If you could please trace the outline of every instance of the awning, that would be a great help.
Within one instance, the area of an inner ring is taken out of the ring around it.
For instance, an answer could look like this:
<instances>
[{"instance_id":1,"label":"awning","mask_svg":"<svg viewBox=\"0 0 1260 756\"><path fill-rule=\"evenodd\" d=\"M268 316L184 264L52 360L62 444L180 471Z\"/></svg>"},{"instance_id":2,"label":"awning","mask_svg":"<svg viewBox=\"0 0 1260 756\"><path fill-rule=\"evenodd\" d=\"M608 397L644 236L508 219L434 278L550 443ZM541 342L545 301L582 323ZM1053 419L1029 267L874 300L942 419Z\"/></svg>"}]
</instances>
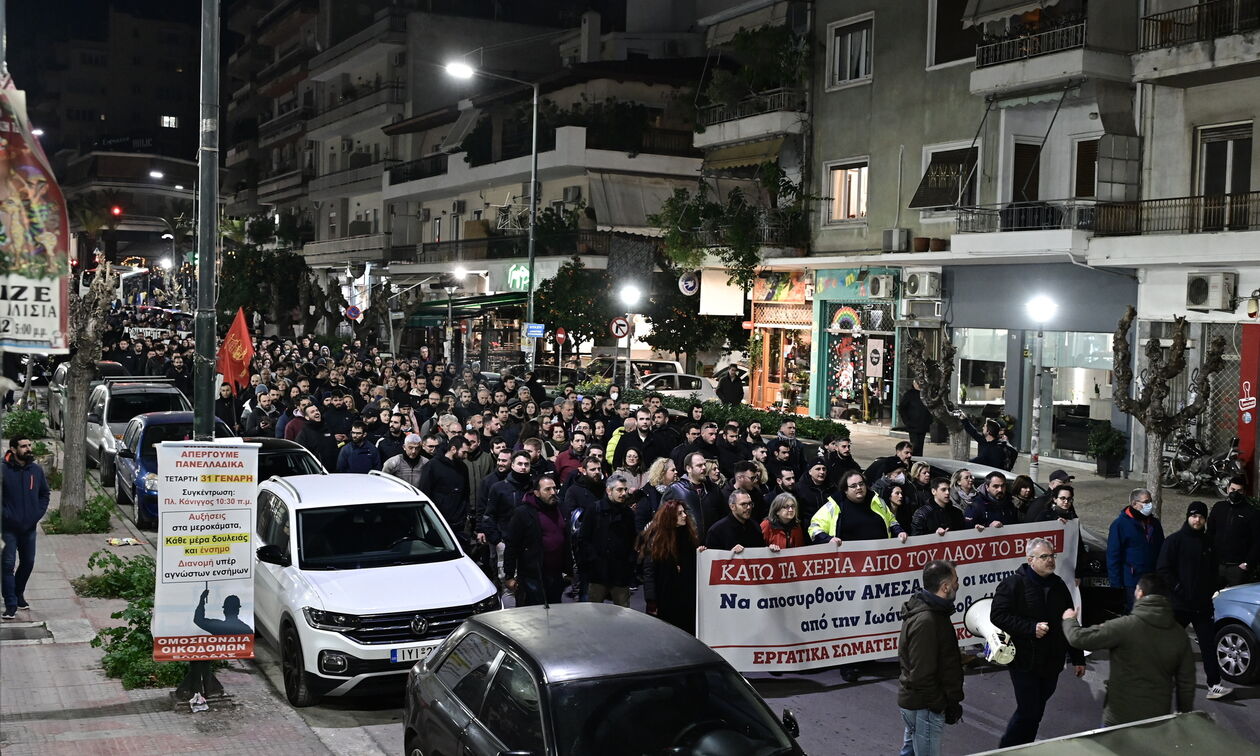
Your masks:
<instances>
[{"instance_id":1,"label":"awning","mask_svg":"<svg viewBox=\"0 0 1260 756\"><path fill-rule=\"evenodd\" d=\"M480 119L481 113L480 109L472 106L469 100L460 101L460 109L458 118L444 138L439 148L438 152L447 153L458 150L467 136L475 127Z\"/></svg>"},{"instance_id":2,"label":"awning","mask_svg":"<svg viewBox=\"0 0 1260 756\"><path fill-rule=\"evenodd\" d=\"M702 169L704 173L741 167L754 166L769 162L777 162L784 140L783 136L770 139L740 144L708 151L705 155Z\"/></svg>"},{"instance_id":3,"label":"awning","mask_svg":"<svg viewBox=\"0 0 1260 756\"><path fill-rule=\"evenodd\" d=\"M978 153L975 147L937 152L933 154L931 162L924 174L908 206L912 209L951 207L959 203L961 182L972 179Z\"/></svg>"},{"instance_id":4,"label":"awning","mask_svg":"<svg viewBox=\"0 0 1260 756\"><path fill-rule=\"evenodd\" d=\"M528 295L524 292L510 292L506 293L456 298L449 302L449 311L455 319L479 316L484 311L506 306L518 306L527 303ZM410 312L406 321L406 327L425 327L439 324L448 315L448 302L443 298L422 303Z\"/></svg>"},{"instance_id":5,"label":"awning","mask_svg":"<svg viewBox=\"0 0 1260 756\"><path fill-rule=\"evenodd\" d=\"M591 206L595 213L597 225L602 229L641 229L651 225L647 218L660 212L665 201L679 188L684 188L684 183L679 180L660 177L628 175L598 172L592 172L590 176Z\"/></svg>"},{"instance_id":6,"label":"awning","mask_svg":"<svg viewBox=\"0 0 1260 756\"><path fill-rule=\"evenodd\" d=\"M992 21L1003 20L1008 18L1055 5L1060 0L968 0L962 21L964 28L981 25Z\"/></svg>"}]
</instances>

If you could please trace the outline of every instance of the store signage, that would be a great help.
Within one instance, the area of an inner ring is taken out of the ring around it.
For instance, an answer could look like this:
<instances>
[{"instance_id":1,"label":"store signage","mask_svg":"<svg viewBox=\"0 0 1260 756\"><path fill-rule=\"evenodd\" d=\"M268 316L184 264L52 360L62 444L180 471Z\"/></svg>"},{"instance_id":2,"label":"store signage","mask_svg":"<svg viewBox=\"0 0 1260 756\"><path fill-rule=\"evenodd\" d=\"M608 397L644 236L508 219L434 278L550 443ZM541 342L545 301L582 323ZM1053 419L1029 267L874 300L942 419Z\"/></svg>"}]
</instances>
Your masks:
<instances>
[{"instance_id":1,"label":"store signage","mask_svg":"<svg viewBox=\"0 0 1260 756\"><path fill-rule=\"evenodd\" d=\"M698 275L693 271L689 271L681 275L678 282L678 286L681 293L687 296L692 296L699 292L700 282Z\"/></svg>"},{"instance_id":2,"label":"store signage","mask_svg":"<svg viewBox=\"0 0 1260 756\"><path fill-rule=\"evenodd\" d=\"M545 324L537 323L525 323L525 336L529 338L540 338L544 337L546 330Z\"/></svg>"},{"instance_id":3,"label":"store signage","mask_svg":"<svg viewBox=\"0 0 1260 756\"><path fill-rule=\"evenodd\" d=\"M514 264L508 268L507 277L507 289L514 291L527 291L530 287L530 279L529 270L526 265L518 264Z\"/></svg>"},{"instance_id":4,"label":"store signage","mask_svg":"<svg viewBox=\"0 0 1260 756\"><path fill-rule=\"evenodd\" d=\"M877 338L869 338L867 342L867 352L866 377L882 378L884 373L884 340Z\"/></svg>"}]
</instances>

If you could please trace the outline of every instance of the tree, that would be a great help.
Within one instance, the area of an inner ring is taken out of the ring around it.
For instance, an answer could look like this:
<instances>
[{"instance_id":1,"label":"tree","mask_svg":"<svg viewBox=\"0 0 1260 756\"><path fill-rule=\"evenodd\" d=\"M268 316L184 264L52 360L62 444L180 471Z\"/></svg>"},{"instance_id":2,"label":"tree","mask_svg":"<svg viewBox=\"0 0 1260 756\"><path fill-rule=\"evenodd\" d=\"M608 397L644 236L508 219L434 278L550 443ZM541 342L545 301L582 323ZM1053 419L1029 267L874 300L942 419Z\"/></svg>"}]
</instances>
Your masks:
<instances>
[{"instance_id":1,"label":"tree","mask_svg":"<svg viewBox=\"0 0 1260 756\"><path fill-rule=\"evenodd\" d=\"M935 419L945 425L948 430L951 458L962 461L969 457L970 441L960 419L953 414L958 409L950 397L956 350L944 328L941 329L941 355L939 359L927 357L927 344L922 338L912 338L907 342L906 359L914 379L918 383L922 400Z\"/></svg>"},{"instance_id":2,"label":"tree","mask_svg":"<svg viewBox=\"0 0 1260 756\"><path fill-rule=\"evenodd\" d=\"M680 353L688 354L688 370L694 372L696 355L701 352L722 349L727 343L736 344L742 343L746 337L742 332L740 318L699 314L699 296L685 296L676 285L677 271L671 270L657 276L652 293L648 295L644 317L651 325L651 331L643 340L655 350L673 353L677 359Z\"/></svg>"},{"instance_id":3,"label":"tree","mask_svg":"<svg viewBox=\"0 0 1260 756\"><path fill-rule=\"evenodd\" d=\"M569 332L575 351L578 344L595 340L608 334L608 322L622 312L611 301L611 282L606 271L586 268L579 257L575 256L558 270L556 276L539 284L535 292L535 316L538 322L546 323L551 330L561 326Z\"/></svg>"},{"instance_id":4,"label":"tree","mask_svg":"<svg viewBox=\"0 0 1260 756\"><path fill-rule=\"evenodd\" d=\"M109 264L104 262L100 267L86 294L79 297L77 286L70 286L69 340L72 352L69 371L70 380L67 389L67 406L63 416L64 440L64 480L59 509L63 521L70 527L76 522L84 505L86 490L86 415L92 377L95 372L95 363L101 359L103 338L107 327L107 316L118 285L118 277Z\"/></svg>"},{"instance_id":5,"label":"tree","mask_svg":"<svg viewBox=\"0 0 1260 756\"><path fill-rule=\"evenodd\" d=\"M1149 339L1145 346L1146 367L1141 374L1137 397L1131 396L1133 386L1132 351L1128 336L1132 324L1136 317L1136 310L1130 305L1119 322L1113 338L1113 395L1117 408L1143 425L1146 431L1146 486L1152 493L1156 517L1160 516L1162 508L1161 471L1163 449L1166 438L1179 429L1186 427L1206 408L1210 395L1210 376L1224 368L1225 339L1218 336L1209 344L1201 367L1192 373L1189 393L1194 399L1176 411L1169 410L1170 384L1186 369L1187 320L1183 317L1174 317L1172 344L1166 351L1157 338Z\"/></svg>"}]
</instances>

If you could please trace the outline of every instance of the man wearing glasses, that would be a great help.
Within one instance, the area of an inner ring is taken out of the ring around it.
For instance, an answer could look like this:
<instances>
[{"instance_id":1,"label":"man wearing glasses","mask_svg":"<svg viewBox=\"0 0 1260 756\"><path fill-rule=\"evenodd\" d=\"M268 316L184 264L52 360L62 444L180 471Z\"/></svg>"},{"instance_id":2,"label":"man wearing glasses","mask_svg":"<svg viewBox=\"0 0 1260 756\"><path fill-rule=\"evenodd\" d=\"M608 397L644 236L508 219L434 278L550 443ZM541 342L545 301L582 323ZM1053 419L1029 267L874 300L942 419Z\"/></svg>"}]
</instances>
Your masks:
<instances>
[{"instance_id":1,"label":"man wearing glasses","mask_svg":"<svg viewBox=\"0 0 1260 756\"><path fill-rule=\"evenodd\" d=\"M1030 506L1025 521L1030 523L1057 520L1065 524L1069 520L1078 518L1074 508L1074 489L1071 485L1063 484L1048 493L1048 495L1037 499Z\"/></svg>"},{"instance_id":2,"label":"man wearing glasses","mask_svg":"<svg viewBox=\"0 0 1260 756\"><path fill-rule=\"evenodd\" d=\"M1068 646L1061 619L1064 613L1073 608L1073 600L1066 584L1055 572L1056 554L1050 540L1036 538L1029 541L1026 550L1026 563L998 585L992 603L990 617L994 625L1012 637L1016 650L1015 658L1008 667L1017 705L998 747L1003 748L1031 742L1035 739L1047 703L1056 689L1066 658L1071 659L1076 677L1082 677L1085 671L1083 651Z\"/></svg>"}]
</instances>

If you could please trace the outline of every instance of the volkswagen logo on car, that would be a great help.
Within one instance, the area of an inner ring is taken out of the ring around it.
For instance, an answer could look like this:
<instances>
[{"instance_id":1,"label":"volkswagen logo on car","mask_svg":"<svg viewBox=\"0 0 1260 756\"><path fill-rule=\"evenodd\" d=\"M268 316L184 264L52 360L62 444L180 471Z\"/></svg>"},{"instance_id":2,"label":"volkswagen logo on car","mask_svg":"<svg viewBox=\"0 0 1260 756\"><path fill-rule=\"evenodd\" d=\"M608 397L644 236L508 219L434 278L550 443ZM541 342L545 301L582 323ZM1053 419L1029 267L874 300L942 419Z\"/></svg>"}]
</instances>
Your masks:
<instances>
[{"instance_id":1,"label":"volkswagen logo on car","mask_svg":"<svg viewBox=\"0 0 1260 756\"><path fill-rule=\"evenodd\" d=\"M427 618L421 615L417 615L411 619L410 625L411 629L416 635L424 635L427 631L429 626L429 622Z\"/></svg>"}]
</instances>

